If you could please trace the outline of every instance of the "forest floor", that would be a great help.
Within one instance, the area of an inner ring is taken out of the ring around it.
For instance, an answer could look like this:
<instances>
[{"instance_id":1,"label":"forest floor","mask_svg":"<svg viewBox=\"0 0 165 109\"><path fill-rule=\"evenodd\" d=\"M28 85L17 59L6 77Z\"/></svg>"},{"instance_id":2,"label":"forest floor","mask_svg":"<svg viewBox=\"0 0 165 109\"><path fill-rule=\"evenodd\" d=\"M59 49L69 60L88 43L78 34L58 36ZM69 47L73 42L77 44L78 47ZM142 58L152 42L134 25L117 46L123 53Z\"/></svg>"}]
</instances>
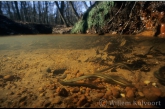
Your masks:
<instances>
[{"instance_id":1,"label":"forest floor","mask_svg":"<svg viewBox=\"0 0 165 109\"><path fill-rule=\"evenodd\" d=\"M35 46L37 43L40 47L40 49L31 49L27 50L23 49L6 50L2 47L5 45L2 41L0 45L0 107L12 108L21 107L35 107L50 108L52 107L57 108L61 107L65 108L78 107L97 107L95 108L104 107L133 107L131 108L140 107L142 108L147 107L165 107L165 86L159 82L157 78L154 76L154 72L159 70L159 68L165 65L165 39L163 38L146 37L136 36L130 36L124 37L120 43L117 36L102 35L104 36L95 36L81 37L68 40L68 38L64 38L60 43L55 42L58 46L58 48L49 48L49 42L45 42L48 48L44 49L40 41L35 41L25 45L29 48ZM67 80L89 74L93 74L97 71L109 67L115 63L122 63L128 66L129 65L130 70L122 66L115 66L110 69L103 72L102 73L108 76L115 75L119 77L122 77L129 81L134 86L122 86L118 84L109 83L100 78L95 78L83 79L77 83L86 83L95 85L104 88L102 89L95 89L91 87L79 86L65 86L59 83L59 78L62 80ZM17 48L17 45L11 44L11 46L6 46L10 48ZM163 81L165 79L164 74L162 74ZM72 47L69 49L65 49L70 46ZM79 46L83 47L80 50ZM23 46L19 44L20 47Z\"/></svg>"}]
</instances>

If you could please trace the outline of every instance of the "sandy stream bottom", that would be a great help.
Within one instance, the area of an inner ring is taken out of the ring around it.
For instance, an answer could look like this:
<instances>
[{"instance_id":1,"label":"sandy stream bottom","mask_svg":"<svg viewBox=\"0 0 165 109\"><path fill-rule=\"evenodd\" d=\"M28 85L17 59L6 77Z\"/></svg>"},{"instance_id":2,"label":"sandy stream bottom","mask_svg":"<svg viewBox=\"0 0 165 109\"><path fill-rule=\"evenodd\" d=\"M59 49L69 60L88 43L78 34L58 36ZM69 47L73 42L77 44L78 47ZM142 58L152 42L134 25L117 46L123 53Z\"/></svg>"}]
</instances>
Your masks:
<instances>
[{"instance_id":1,"label":"sandy stream bottom","mask_svg":"<svg viewBox=\"0 0 165 109\"><path fill-rule=\"evenodd\" d=\"M104 48L107 43L107 37L101 38L102 39L92 38L88 40L85 38L80 38L73 40L75 38L67 39L60 39L56 45L51 45L55 39L51 39L51 37L43 39L41 42L37 36L37 39L29 39L29 41L25 39L21 39L17 40L13 37L9 37L7 38L2 37L0 43L1 47L0 48L0 107L39 107L43 108L47 107L50 108L65 107L63 108L80 107L133 107L131 108L140 107L161 107L165 103L158 98L165 98L165 86L161 85L158 81L158 79L153 76L153 72L158 69L165 64L165 56L161 56L161 59L154 58L151 57L152 62L159 62L158 64L151 67L149 72L144 72L136 70L134 75L129 69L117 68L115 73L110 70L106 71L106 74L114 74L125 78L133 83L135 87L125 87L108 83L99 78L91 80L93 81L91 82L100 86L104 87L104 89L93 89L89 87L76 86L74 87L68 86L64 86L58 82L57 77L59 77L67 74L65 80L85 75L94 73L96 70L106 68L107 66L99 64L96 60L95 62L87 61L96 57L101 57L102 60L106 60L106 56L97 54L97 47ZM66 69L61 75L55 75L54 72L59 69ZM8 45L11 39L13 41ZM71 39L74 42L70 42Z\"/></svg>"}]
</instances>

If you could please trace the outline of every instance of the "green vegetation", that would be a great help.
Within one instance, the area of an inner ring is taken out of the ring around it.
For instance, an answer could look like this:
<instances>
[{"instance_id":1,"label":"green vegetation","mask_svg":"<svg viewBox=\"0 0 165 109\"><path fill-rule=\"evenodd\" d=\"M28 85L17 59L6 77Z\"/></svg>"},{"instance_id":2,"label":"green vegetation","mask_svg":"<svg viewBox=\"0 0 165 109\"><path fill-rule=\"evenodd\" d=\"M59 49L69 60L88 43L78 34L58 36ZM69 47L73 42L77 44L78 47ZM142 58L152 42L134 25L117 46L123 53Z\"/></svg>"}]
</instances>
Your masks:
<instances>
[{"instance_id":1,"label":"green vegetation","mask_svg":"<svg viewBox=\"0 0 165 109\"><path fill-rule=\"evenodd\" d=\"M84 30L84 26L85 22L84 24L85 21L83 20L79 20L74 26L72 30L71 29L71 33L82 33Z\"/></svg>"},{"instance_id":2,"label":"green vegetation","mask_svg":"<svg viewBox=\"0 0 165 109\"><path fill-rule=\"evenodd\" d=\"M102 28L108 19L106 17L109 13L111 9L114 5L114 2L112 1L104 1L102 2L96 2L99 4L97 4L93 7L92 8L92 9L87 10L86 14L87 13L88 13L85 19L83 19L77 22L74 26L71 32L72 33L83 33L88 29L94 28L97 29L95 28L99 29Z\"/></svg>"}]
</instances>

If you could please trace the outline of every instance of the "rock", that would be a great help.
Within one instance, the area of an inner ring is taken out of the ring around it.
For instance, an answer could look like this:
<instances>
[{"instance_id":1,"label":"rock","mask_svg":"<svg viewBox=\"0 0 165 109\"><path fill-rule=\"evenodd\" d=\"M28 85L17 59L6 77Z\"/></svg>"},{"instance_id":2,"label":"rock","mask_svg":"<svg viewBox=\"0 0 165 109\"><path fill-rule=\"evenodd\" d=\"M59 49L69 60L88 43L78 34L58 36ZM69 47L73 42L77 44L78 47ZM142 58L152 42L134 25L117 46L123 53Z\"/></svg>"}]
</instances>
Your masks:
<instances>
[{"instance_id":1,"label":"rock","mask_svg":"<svg viewBox=\"0 0 165 109\"><path fill-rule=\"evenodd\" d=\"M20 107L23 107L28 103L24 101L19 104Z\"/></svg>"},{"instance_id":2,"label":"rock","mask_svg":"<svg viewBox=\"0 0 165 109\"><path fill-rule=\"evenodd\" d=\"M45 108L50 106L51 102L49 101L45 101L43 104L43 105Z\"/></svg>"},{"instance_id":3,"label":"rock","mask_svg":"<svg viewBox=\"0 0 165 109\"><path fill-rule=\"evenodd\" d=\"M138 94L140 97L144 97L144 94L142 92L138 92Z\"/></svg>"},{"instance_id":4,"label":"rock","mask_svg":"<svg viewBox=\"0 0 165 109\"><path fill-rule=\"evenodd\" d=\"M142 91L143 87L144 85L145 87L145 83L144 82L140 82L135 84L135 88L139 90L140 91Z\"/></svg>"},{"instance_id":5,"label":"rock","mask_svg":"<svg viewBox=\"0 0 165 109\"><path fill-rule=\"evenodd\" d=\"M130 89L126 91L126 97L132 99L134 98L135 94L133 90L134 89Z\"/></svg>"},{"instance_id":6,"label":"rock","mask_svg":"<svg viewBox=\"0 0 165 109\"><path fill-rule=\"evenodd\" d=\"M43 105L44 101L42 100L41 100L37 101L37 102L33 104L33 108L44 108Z\"/></svg>"},{"instance_id":7,"label":"rock","mask_svg":"<svg viewBox=\"0 0 165 109\"><path fill-rule=\"evenodd\" d=\"M24 96L20 98L19 101L20 102L22 102L26 100L27 98L27 96Z\"/></svg>"},{"instance_id":8,"label":"rock","mask_svg":"<svg viewBox=\"0 0 165 109\"><path fill-rule=\"evenodd\" d=\"M80 91L80 88L79 87L75 87L71 89L72 94L73 93L76 93Z\"/></svg>"},{"instance_id":9,"label":"rock","mask_svg":"<svg viewBox=\"0 0 165 109\"><path fill-rule=\"evenodd\" d=\"M4 86L5 83L2 81L0 81L0 87Z\"/></svg>"},{"instance_id":10,"label":"rock","mask_svg":"<svg viewBox=\"0 0 165 109\"><path fill-rule=\"evenodd\" d=\"M75 104L76 104L78 100L78 98L75 98L71 101Z\"/></svg>"},{"instance_id":11,"label":"rock","mask_svg":"<svg viewBox=\"0 0 165 109\"><path fill-rule=\"evenodd\" d=\"M64 73L66 69L57 69L53 71L53 75L57 75L62 74Z\"/></svg>"},{"instance_id":12,"label":"rock","mask_svg":"<svg viewBox=\"0 0 165 109\"><path fill-rule=\"evenodd\" d=\"M39 87L41 88L38 88L38 90L41 94L42 91L43 93L44 91L43 87Z\"/></svg>"},{"instance_id":13,"label":"rock","mask_svg":"<svg viewBox=\"0 0 165 109\"><path fill-rule=\"evenodd\" d=\"M13 81L14 80L14 76L12 75L7 75L3 77L4 80L9 81Z\"/></svg>"},{"instance_id":14,"label":"rock","mask_svg":"<svg viewBox=\"0 0 165 109\"><path fill-rule=\"evenodd\" d=\"M0 75L0 78L3 78L3 75Z\"/></svg>"},{"instance_id":15,"label":"rock","mask_svg":"<svg viewBox=\"0 0 165 109\"><path fill-rule=\"evenodd\" d=\"M156 87L158 85L156 83L152 83L152 86Z\"/></svg>"},{"instance_id":16,"label":"rock","mask_svg":"<svg viewBox=\"0 0 165 109\"><path fill-rule=\"evenodd\" d=\"M64 88L57 88L56 92L57 92L59 96L62 96L67 97L68 95L68 91Z\"/></svg>"},{"instance_id":17,"label":"rock","mask_svg":"<svg viewBox=\"0 0 165 109\"><path fill-rule=\"evenodd\" d=\"M77 106L80 107L86 104L87 102L87 100L85 96L83 94L77 103Z\"/></svg>"},{"instance_id":18,"label":"rock","mask_svg":"<svg viewBox=\"0 0 165 109\"><path fill-rule=\"evenodd\" d=\"M51 84L51 86L50 84L48 88L51 90L53 90L57 87L56 86L55 84Z\"/></svg>"},{"instance_id":19,"label":"rock","mask_svg":"<svg viewBox=\"0 0 165 109\"><path fill-rule=\"evenodd\" d=\"M49 67L48 69L47 67L46 72L51 73L51 69Z\"/></svg>"},{"instance_id":20,"label":"rock","mask_svg":"<svg viewBox=\"0 0 165 109\"><path fill-rule=\"evenodd\" d=\"M13 92L12 91L7 94L12 95L15 93Z\"/></svg>"},{"instance_id":21,"label":"rock","mask_svg":"<svg viewBox=\"0 0 165 109\"><path fill-rule=\"evenodd\" d=\"M151 101L155 101L160 97L156 95L155 92L154 93L151 89L147 88L144 88L143 91L142 91L145 97L146 98Z\"/></svg>"},{"instance_id":22,"label":"rock","mask_svg":"<svg viewBox=\"0 0 165 109\"><path fill-rule=\"evenodd\" d=\"M155 95L159 97L162 95L162 91L159 89L155 87L151 87L152 93L153 91Z\"/></svg>"},{"instance_id":23,"label":"rock","mask_svg":"<svg viewBox=\"0 0 165 109\"><path fill-rule=\"evenodd\" d=\"M104 98L107 99L111 96L112 96L112 94L111 90L109 90L105 93Z\"/></svg>"},{"instance_id":24,"label":"rock","mask_svg":"<svg viewBox=\"0 0 165 109\"><path fill-rule=\"evenodd\" d=\"M90 88L86 88L86 93L84 94L88 95L90 95L88 94L92 91L91 90Z\"/></svg>"},{"instance_id":25,"label":"rock","mask_svg":"<svg viewBox=\"0 0 165 109\"><path fill-rule=\"evenodd\" d=\"M153 55L146 55L148 59L149 58L153 58Z\"/></svg>"},{"instance_id":26,"label":"rock","mask_svg":"<svg viewBox=\"0 0 165 109\"><path fill-rule=\"evenodd\" d=\"M114 31L113 30L112 35L116 35L117 33L118 32Z\"/></svg>"},{"instance_id":27,"label":"rock","mask_svg":"<svg viewBox=\"0 0 165 109\"><path fill-rule=\"evenodd\" d=\"M45 96L45 93L42 93L39 95L40 97Z\"/></svg>"},{"instance_id":28,"label":"rock","mask_svg":"<svg viewBox=\"0 0 165 109\"><path fill-rule=\"evenodd\" d=\"M145 79L144 84L149 85L147 84L152 83L148 80L146 80Z\"/></svg>"},{"instance_id":29,"label":"rock","mask_svg":"<svg viewBox=\"0 0 165 109\"><path fill-rule=\"evenodd\" d=\"M135 47L135 48L133 52L133 54L140 56L145 56L149 51L152 47L153 46L149 44L144 46L143 44L145 43L143 42L139 44Z\"/></svg>"},{"instance_id":30,"label":"rock","mask_svg":"<svg viewBox=\"0 0 165 109\"><path fill-rule=\"evenodd\" d=\"M98 98L102 98L105 94L103 93L99 93L96 95Z\"/></svg>"},{"instance_id":31,"label":"rock","mask_svg":"<svg viewBox=\"0 0 165 109\"><path fill-rule=\"evenodd\" d=\"M61 103L61 99L62 100L60 96L56 96L54 100L52 102L53 104L57 104Z\"/></svg>"},{"instance_id":32,"label":"rock","mask_svg":"<svg viewBox=\"0 0 165 109\"><path fill-rule=\"evenodd\" d=\"M118 98L120 95L120 93L118 89L114 88L112 88L112 95L116 98Z\"/></svg>"},{"instance_id":33,"label":"rock","mask_svg":"<svg viewBox=\"0 0 165 109\"><path fill-rule=\"evenodd\" d=\"M63 103L68 104L72 104L72 101L75 99L71 96L67 97L63 100Z\"/></svg>"}]
</instances>

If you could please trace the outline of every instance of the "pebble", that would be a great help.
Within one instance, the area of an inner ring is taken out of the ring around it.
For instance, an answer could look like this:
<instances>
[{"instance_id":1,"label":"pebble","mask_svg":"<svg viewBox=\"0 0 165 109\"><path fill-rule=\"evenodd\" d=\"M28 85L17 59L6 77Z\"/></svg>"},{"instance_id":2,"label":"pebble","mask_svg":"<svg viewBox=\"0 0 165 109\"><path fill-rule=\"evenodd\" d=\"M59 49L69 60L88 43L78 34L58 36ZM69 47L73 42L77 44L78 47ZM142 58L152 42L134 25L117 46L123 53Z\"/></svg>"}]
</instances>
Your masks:
<instances>
[{"instance_id":1,"label":"pebble","mask_svg":"<svg viewBox=\"0 0 165 109\"><path fill-rule=\"evenodd\" d=\"M99 93L96 95L98 98L102 98L105 94L103 93Z\"/></svg>"},{"instance_id":2,"label":"pebble","mask_svg":"<svg viewBox=\"0 0 165 109\"><path fill-rule=\"evenodd\" d=\"M60 96L56 96L52 102L53 104L57 104L61 103L61 99L62 100Z\"/></svg>"},{"instance_id":3,"label":"pebble","mask_svg":"<svg viewBox=\"0 0 165 109\"><path fill-rule=\"evenodd\" d=\"M20 102L22 102L26 100L27 98L27 96L24 96L20 98L19 101Z\"/></svg>"},{"instance_id":4,"label":"pebble","mask_svg":"<svg viewBox=\"0 0 165 109\"><path fill-rule=\"evenodd\" d=\"M41 88L38 88L39 93L40 92L44 92L44 91L43 87L39 87Z\"/></svg>"},{"instance_id":5,"label":"pebble","mask_svg":"<svg viewBox=\"0 0 165 109\"><path fill-rule=\"evenodd\" d=\"M146 55L148 59L149 58L153 58L153 55Z\"/></svg>"},{"instance_id":6,"label":"pebble","mask_svg":"<svg viewBox=\"0 0 165 109\"><path fill-rule=\"evenodd\" d=\"M13 81L14 80L14 76L12 75L7 75L3 77L4 80L9 81Z\"/></svg>"},{"instance_id":7,"label":"pebble","mask_svg":"<svg viewBox=\"0 0 165 109\"><path fill-rule=\"evenodd\" d=\"M153 92L152 90L148 88L144 88L143 91L142 91L145 97L146 98L151 101L155 101L160 97L156 94L154 94L158 92Z\"/></svg>"},{"instance_id":8,"label":"pebble","mask_svg":"<svg viewBox=\"0 0 165 109\"><path fill-rule=\"evenodd\" d=\"M80 91L80 88L79 87L75 87L71 89L72 94L73 93L76 93Z\"/></svg>"},{"instance_id":9,"label":"pebble","mask_svg":"<svg viewBox=\"0 0 165 109\"><path fill-rule=\"evenodd\" d=\"M152 93L153 91L155 95L159 97L162 95L162 91L159 89L155 87L151 87Z\"/></svg>"},{"instance_id":10,"label":"pebble","mask_svg":"<svg viewBox=\"0 0 165 109\"><path fill-rule=\"evenodd\" d=\"M3 78L3 75L0 75L0 78Z\"/></svg>"},{"instance_id":11,"label":"pebble","mask_svg":"<svg viewBox=\"0 0 165 109\"><path fill-rule=\"evenodd\" d=\"M45 95L45 93L41 93L39 96L41 97Z\"/></svg>"},{"instance_id":12,"label":"pebble","mask_svg":"<svg viewBox=\"0 0 165 109\"><path fill-rule=\"evenodd\" d=\"M24 107L27 103L24 101L19 104L20 107Z\"/></svg>"},{"instance_id":13,"label":"pebble","mask_svg":"<svg viewBox=\"0 0 165 109\"><path fill-rule=\"evenodd\" d=\"M118 89L114 88L112 88L112 95L116 98L118 98L120 95L120 93Z\"/></svg>"},{"instance_id":14,"label":"pebble","mask_svg":"<svg viewBox=\"0 0 165 109\"><path fill-rule=\"evenodd\" d=\"M130 99L134 98L135 95L133 90L132 89L128 89L130 90L127 90L126 95L127 98L132 98Z\"/></svg>"},{"instance_id":15,"label":"pebble","mask_svg":"<svg viewBox=\"0 0 165 109\"><path fill-rule=\"evenodd\" d=\"M107 99L111 96L112 96L112 92L113 91L109 90L105 93L104 98Z\"/></svg>"},{"instance_id":16,"label":"pebble","mask_svg":"<svg viewBox=\"0 0 165 109\"><path fill-rule=\"evenodd\" d=\"M121 93L120 95L123 97L125 97L125 94Z\"/></svg>"},{"instance_id":17,"label":"pebble","mask_svg":"<svg viewBox=\"0 0 165 109\"><path fill-rule=\"evenodd\" d=\"M150 82L151 81L145 80L144 83L148 85Z\"/></svg>"},{"instance_id":18,"label":"pebble","mask_svg":"<svg viewBox=\"0 0 165 109\"><path fill-rule=\"evenodd\" d=\"M138 95L142 97L144 97L144 94L142 92L138 92Z\"/></svg>"},{"instance_id":19,"label":"pebble","mask_svg":"<svg viewBox=\"0 0 165 109\"><path fill-rule=\"evenodd\" d=\"M80 107L86 104L87 102L87 100L85 96L83 94L77 103L77 106Z\"/></svg>"},{"instance_id":20,"label":"pebble","mask_svg":"<svg viewBox=\"0 0 165 109\"><path fill-rule=\"evenodd\" d=\"M57 88L56 91L60 97L61 96L67 97L68 95L68 91L64 88Z\"/></svg>"},{"instance_id":21,"label":"pebble","mask_svg":"<svg viewBox=\"0 0 165 109\"><path fill-rule=\"evenodd\" d=\"M44 107L48 107L51 103L50 101L45 101L43 104Z\"/></svg>"}]
</instances>

